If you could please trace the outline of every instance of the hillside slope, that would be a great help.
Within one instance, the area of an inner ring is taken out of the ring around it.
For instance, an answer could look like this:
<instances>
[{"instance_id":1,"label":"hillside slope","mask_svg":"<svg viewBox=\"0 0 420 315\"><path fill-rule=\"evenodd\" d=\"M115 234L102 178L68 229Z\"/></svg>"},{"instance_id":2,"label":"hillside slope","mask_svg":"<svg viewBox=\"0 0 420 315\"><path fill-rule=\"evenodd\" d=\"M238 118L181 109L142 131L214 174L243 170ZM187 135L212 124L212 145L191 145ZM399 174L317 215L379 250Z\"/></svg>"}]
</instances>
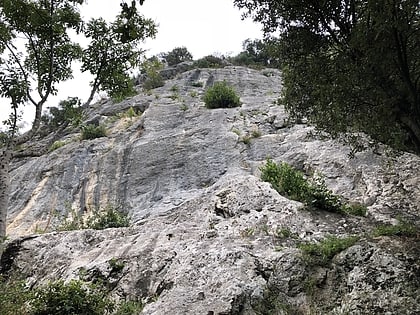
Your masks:
<instances>
[{"instance_id":1,"label":"hillside slope","mask_svg":"<svg viewBox=\"0 0 420 315\"><path fill-rule=\"evenodd\" d=\"M147 301L143 314L420 314L420 276L418 236L373 236L372 231L380 224L397 224L403 220L418 224L420 215L420 158L407 153L394 157L371 151L356 154L353 160L349 158L350 149L331 140L323 140L311 135L312 127L303 124L290 125L282 107L274 104L281 91L281 75L275 70L253 70L241 67L226 67L222 69L196 69L180 74L162 87L115 104L105 100L92 106L88 120L106 125L107 137L81 141L77 131L69 131L62 147L38 158L27 158L14 162L8 231L11 237L1 260L0 271L6 274L17 272L28 276L29 283L36 285L51 279L79 278L83 268L86 279L103 278L112 283L112 297ZM307 210L303 204L280 195L268 183L260 181L260 168L269 156L276 162L286 162L308 174L320 172L330 190L352 203L362 203L369 208L365 217ZM126 228L33 234L40 231L52 231L75 211L88 216L94 207L118 206L131 216L131 226ZM322 263L308 259L298 247L303 243L316 243L330 236L345 237L358 236L357 242ZM233 86L241 97L242 107L229 109L206 109L201 99L206 87L223 80ZM112 259L122 260L124 267L116 276L109 267ZM143 114L130 117L124 114L130 107Z\"/></svg>"}]
</instances>

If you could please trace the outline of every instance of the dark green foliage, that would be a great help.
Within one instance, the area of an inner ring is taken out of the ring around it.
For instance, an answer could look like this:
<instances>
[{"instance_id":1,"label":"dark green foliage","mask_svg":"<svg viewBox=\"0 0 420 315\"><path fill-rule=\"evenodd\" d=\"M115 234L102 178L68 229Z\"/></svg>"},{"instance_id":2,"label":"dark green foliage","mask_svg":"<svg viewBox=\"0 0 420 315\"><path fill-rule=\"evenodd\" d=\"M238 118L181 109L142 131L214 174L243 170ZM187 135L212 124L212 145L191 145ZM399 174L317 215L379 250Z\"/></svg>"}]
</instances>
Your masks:
<instances>
[{"instance_id":1,"label":"dark green foliage","mask_svg":"<svg viewBox=\"0 0 420 315\"><path fill-rule=\"evenodd\" d=\"M294 200L301 201L306 201L308 192L309 188L309 185L302 172L297 171L292 167L286 163L282 163L279 165L270 159L268 159L265 165L260 168L261 172L261 178L262 180L270 183L274 189L282 195L284 195Z\"/></svg>"},{"instance_id":2,"label":"dark green foliage","mask_svg":"<svg viewBox=\"0 0 420 315\"><path fill-rule=\"evenodd\" d=\"M122 302L119 306L118 310L116 311L114 315L137 315L142 311L144 307L143 303L135 301L125 301L127 302Z\"/></svg>"},{"instance_id":3,"label":"dark green foliage","mask_svg":"<svg viewBox=\"0 0 420 315\"><path fill-rule=\"evenodd\" d=\"M361 204L357 204L357 203L355 204L343 205L342 209L344 213L350 214L351 215L362 216L366 216L367 210L368 210L366 206Z\"/></svg>"},{"instance_id":4,"label":"dark green foliage","mask_svg":"<svg viewBox=\"0 0 420 315\"><path fill-rule=\"evenodd\" d=\"M373 236L398 236L411 237L415 237L420 234L419 230L415 225L408 223L404 221L400 221L398 224L394 225L381 225L379 226L372 232Z\"/></svg>"},{"instance_id":5,"label":"dark green foliage","mask_svg":"<svg viewBox=\"0 0 420 315\"><path fill-rule=\"evenodd\" d=\"M125 227L129 226L130 218L129 220L128 214L124 213L120 211L116 208L112 206L108 205L105 209L95 211L94 215L89 218L86 223L86 227L98 230L109 228L114 228Z\"/></svg>"},{"instance_id":6,"label":"dark green foliage","mask_svg":"<svg viewBox=\"0 0 420 315\"><path fill-rule=\"evenodd\" d=\"M135 95L134 85L127 71L139 65L143 51L138 48L138 44L149 37L153 38L156 33L156 27L153 21L145 18L137 13L137 11L133 11L129 18L124 14L118 15L116 21L110 24L101 18L90 20L85 27L85 35L90 41L89 47L83 51L82 62L83 62L82 71L89 71L95 75L95 80L91 82L93 88L99 89L107 91L113 99L120 100L125 97Z\"/></svg>"},{"instance_id":7,"label":"dark green foliage","mask_svg":"<svg viewBox=\"0 0 420 315\"><path fill-rule=\"evenodd\" d=\"M0 314L3 315L102 315L137 315L144 308L141 302L127 300L117 304L108 297L108 290L104 287L100 285L78 280L72 280L66 283L62 280L53 281L41 286L30 289L26 287L24 281L11 279L7 280L0 276ZM112 265L121 271L121 263L117 261Z\"/></svg>"},{"instance_id":8,"label":"dark green foliage","mask_svg":"<svg viewBox=\"0 0 420 315\"><path fill-rule=\"evenodd\" d=\"M88 125L83 126L81 127L82 135L82 140L89 140L107 136L106 135L106 131L105 126L101 125L88 124Z\"/></svg>"},{"instance_id":9,"label":"dark green foliage","mask_svg":"<svg viewBox=\"0 0 420 315\"><path fill-rule=\"evenodd\" d=\"M241 105L239 96L236 94L235 90L231 87L224 81L222 82L217 82L211 87L207 89L204 95L203 100L207 108L228 108L237 107Z\"/></svg>"},{"instance_id":10,"label":"dark green foliage","mask_svg":"<svg viewBox=\"0 0 420 315\"><path fill-rule=\"evenodd\" d=\"M365 206L361 205L348 205L343 203L341 197L336 195L326 186L325 181L320 174L314 174L311 178L306 178L302 172L295 169L291 166L284 162L277 164L269 158L264 166L260 167L262 180L270 183L275 190L281 194L291 199L305 203L310 208L325 210L325 211L356 215L365 215L367 210Z\"/></svg>"},{"instance_id":11,"label":"dark green foliage","mask_svg":"<svg viewBox=\"0 0 420 315\"><path fill-rule=\"evenodd\" d=\"M114 304L107 296L104 288L77 280L72 280L67 283L61 280L51 282L34 290L30 305L32 309L31 314L36 315L99 315L110 314L114 309Z\"/></svg>"},{"instance_id":12,"label":"dark green foliage","mask_svg":"<svg viewBox=\"0 0 420 315\"><path fill-rule=\"evenodd\" d=\"M104 209L99 208L94 210L92 214L88 219L84 219L82 214L70 209L72 217L70 221L65 221L57 230L64 231L76 230L85 229L93 229L100 230L108 228L128 227L130 223L130 219L127 213L120 211L115 207L111 205L107 205Z\"/></svg>"},{"instance_id":13,"label":"dark green foliage","mask_svg":"<svg viewBox=\"0 0 420 315\"><path fill-rule=\"evenodd\" d=\"M273 67L279 67L279 62L274 58L275 54L275 45L269 40L262 40L256 39L254 40L248 39L243 42L243 51L237 55L229 58L228 60L234 65L243 66L247 66L256 68Z\"/></svg>"},{"instance_id":14,"label":"dark green foliage","mask_svg":"<svg viewBox=\"0 0 420 315\"><path fill-rule=\"evenodd\" d=\"M329 236L324 239L318 243L305 243L298 246L303 252L308 262L312 264L326 265L335 255L348 248L354 245L359 239L358 237L354 236L343 238L339 238L335 236Z\"/></svg>"},{"instance_id":15,"label":"dark green foliage","mask_svg":"<svg viewBox=\"0 0 420 315\"><path fill-rule=\"evenodd\" d=\"M196 68L221 68L225 66L226 65L225 60L217 56L209 55L197 60L193 63L193 67Z\"/></svg>"},{"instance_id":16,"label":"dark green foliage","mask_svg":"<svg viewBox=\"0 0 420 315\"><path fill-rule=\"evenodd\" d=\"M108 261L111 271L110 273L118 273L122 271L124 269L125 265L123 262L115 258L113 258Z\"/></svg>"},{"instance_id":17,"label":"dark green foliage","mask_svg":"<svg viewBox=\"0 0 420 315\"><path fill-rule=\"evenodd\" d=\"M76 97L70 97L66 100L61 100L58 107L48 107L48 113L46 113L42 116L42 120L44 124L54 129L55 129L67 123L69 123L75 127L80 126L83 120L83 110L80 99Z\"/></svg>"},{"instance_id":18,"label":"dark green foliage","mask_svg":"<svg viewBox=\"0 0 420 315\"><path fill-rule=\"evenodd\" d=\"M8 315L27 314L27 308L25 304L29 298L30 294L23 281L19 281L5 280L0 274L0 310L2 315Z\"/></svg>"},{"instance_id":19,"label":"dark green foliage","mask_svg":"<svg viewBox=\"0 0 420 315\"><path fill-rule=\"evenodd\" d=\"M157 57L153 57L149 59L142 63L140 68L141 74L145 76L145 80L142 85L144 90L147 91L160 87L162 87L165 83L164 79L163 78L160 73L160 70L162 70L164 66L159 60Z\"/></svg>"},{"instance_id":20,"label":"dark green foliage","mask_svg":"<svg viewBox=\"0 0 420 315\"><path fill-rule=\"evenodd\" d=\"M172 50L172 51L165 53L162 54L162 57L166 62L169 66L173 66L185 61L191 61L193 58L192 54L188 51L186 47L177 47Z\"/></svg>"},{"instance_id":21,"label":"dark green foliage","mask_svg":"<svg viewBox=\"0 0 420 315\"><path fill-rule=\"evenodd\" d=\"M285 105L292 118L297 120L306 118L320 130L324 131L353 145L354 150L360 150L366 147L358 132L367 133L373 140L389 144L396 148L420 152L420 49L420 4L419 0L375 1L351 0L347 1L288 1L234 0L235 5L245 10L254 20L262 23L267 36L274 33L279 34L275 50L269 53L282 62L284 88L281 103Z\"/></svg>"}]
</instances>

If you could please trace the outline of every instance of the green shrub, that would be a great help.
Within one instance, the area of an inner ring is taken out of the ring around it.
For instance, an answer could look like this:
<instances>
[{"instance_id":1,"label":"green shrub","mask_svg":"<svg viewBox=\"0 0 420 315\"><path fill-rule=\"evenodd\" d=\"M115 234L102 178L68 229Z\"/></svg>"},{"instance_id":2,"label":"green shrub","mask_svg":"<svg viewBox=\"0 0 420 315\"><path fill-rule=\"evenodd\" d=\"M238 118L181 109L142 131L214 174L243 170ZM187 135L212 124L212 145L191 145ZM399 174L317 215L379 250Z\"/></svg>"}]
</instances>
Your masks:
<instances>
[{"instance_id":1,"label":"green shrub","mask_svg":"<svg viewBox=\"0 0 420 315\"><path fill-rule=\"evenodd\" d=\"M124 213L109 205L105 209L101 211L99 210L94 212L94 215L89 218L87 222L87 228L91 228L93 229L100 230L108 228L112 228L127 227L129 226L129 219L128 214Z\"/></svg>"},{"instance_id":2,"label":"green shrub","mask_svg":"<svg viewBox=\"0 0 420 315\"><path fill-rule=\"evenodd\" d=\"M323 240L318 243L303 243L298 246L303 252L307 261L311 263L322 265L326 265L335 255L344 250L354 245L360 238L356 236L352 236L344 238L339 238L335 236L328 236Z\"/></svg>"},{"instance_id":3,"label":"green shrub","mask_svg":"<svg viewBox=\"0 0 420 315\"><path fill-rule=\"evenodd\" d=\"M367 210L368 210L366 206L361 204L352 204L350 205L343 205L342 208L342 212L347 214L359 216L366 216Z\"/></svg>"},{"instance_id":4,"label":"green shrub","mask_svg":"<svg viewBox=\"0 0 420 315\"><path fill-rule=\"evenodd\" d=\"M88 218L84 219L82 215L73 210L71 211L72 215L72 219L61 224L58 228L59 231L67 231L85 229L93 229L100 230L108 228L113 228L128 227L130 223L130 219L128 214L122 212L109 204L105 209L100 209L94 210L92 215Z\"/></svg>"},{"instance_id":5,"label":"green shrub","mask_svg":"<svg viewBox=\"0 0 420 315\"><path fill-rule=\"evenodd\" d=\"M239 96L238 96L233 88L227 85L225 81L221 82L217 82L211 87L207 89L204 95L203 99L207 108L228 108L237 107L241 105Z\"/></svg>"},{"instance_id":6,"label":"green shrub","mask_svg":"<svg viewBox=\"0 0 420 315\"><path fill-rule=\"evenodd\" d=\"M108 262L109 266L111 269L111 273L118 273L122 271L124 269L125 265L122 261L116 258L111 258Z\"/></svg>"},{"instance_id":7,"label":"green shrub","mask_svg":"<svg viewBox=\"0 0 420 315\"><path fill-rule=\"evenodd\" d=\"M27 308L26 303L29 298L29 290L25 287L25 283L22 281L5 280L0 274L0 310L1 315L6 315L27 314Z\"/></svg>"},{"instance_id":8,"label":"green shrub","mask_svg":"<svg viewBox=\"0 0 420 315\"><path fill-rule=\"evenodd\" d=\"M333 194L327 187L323 178L320 174L316 174L312 177L308 186L308 190L306 194L306 204L314 208L321 209L331 212L342 212L342 205L341 198L338 196Z\"/></svg>"},{"instance_id":9,"label":"green shrub","mask_svg":"<svg viewBox=\"0 0 420 315\"><path fill-rule=\"evenodd\" d=\"M282 163L278 165L270 159L268 159L265 165L260 168L261 172L261 178L262 180L270 183L274 189L282 195L294 200L301 201L306 201L309 189L309 185L302 172L297 171L292 167L286 163Z\"/></svg>"},{"instance_id":10,"label":"green shrub","mask_svg":"<svg viewBox=\"0 0 420 315\"><path fill-rule=\"evenodd\" d=\"M418 229L415 225L408 223L404 221L400 221L398 224L394 225L381 225L379 226L372 232L373 236L395 236L414 237L418 235L419 234L419 230Z\"/></svg>"},{"instance_id":11,"label":"green shrub","mask_svg":"<svg viewBox=\"0 0 420 315\"><path fill-rule=\"evenodd\" d=\"M140 313L143 309L144 308L144 304L142 302L134 301L125 301L121 303L120 304L117 311L116 311L114 315L136 315Z\"/></svg>"},{"instance_id":12,"label":"green shrub","mask_svg":"<svg viewBox=\"0 0 420 315\"><path fill-rule=\"evenodd\" d=\"M219 57L211 55L209 55L199 59L193 63L193 67L196 68L221 68L225 66L225 63L223 59Z\"/></svg>"},{"instance_id":13,"label":"green shrub","mask_svg":"<svg viewBox=\"0 0 420 315\"><path fill-rule=\"evenodd\" d=\"M104 125L99 125L97 126L93 124L89 124L81 127L82 135L82 139L85 140L89 140L107 136L106 135L106 130Z\"/></svg>"},{"instance_id":14,"label":"green shrub","mask_svg":"<svg viewBox=\"0 0 420 315\"><path fill-rule=\"evenodd\" d=\"M278 165L270 159L268 159L264 166L260 167L262 180L270 183L274 189L282 195L294 200L302 202L311 208L320 209L331 212L335 212L356 215L365 215L367 210L366 206L360 205L351 205L343 204L341 197L336 195L330 190L326 186L324 178L319 174L314 174L311 178L306 179L303 173L295 169L291 166L283 162Z\"/></svg>"},{"instance_id":15,"label":"green shrub","mask_svg":"<svg viewBox=\"0 0 420 315\"><path fill-rule=\"evenodd\" d=\"M49 151L50 152L57 150L57 149L62 147L67 143L64 141L56 141L50 146Z\"/></svg>"},{"instance_id":16,"label":"green shrub","mask_svg":"<svg viewBox=\"0 0 420 315\"><path fill-rule=\"evenodd\" d=\"M148 91L149 91L156 88L164 86L165 81L164 80L160 73L160 72L164 67L164 66L159 60L157 57L152 57L141 64L140 70L141 74L145 75L146 78L142 85L143 86L143 90Z\"/></svg>"},{"instance_id":17,"label":"green shrub","mask_svg":"<svg viewBox=\"0 0 420 315\"><path fill-rule=\"evenodd\" d=\"M122 315L138 315L144 307L143 303L136 301L122 301L117 305L108 296L108 291L105 287L78 280L72 280L66 284L63 280L57 280L36 288L30 289L26 287L24 281L10 279L6 281L0 274L0 315L101 315L105 314ZM121 262L112 258L109 262L114 272L121 271L124 266Z\"/></svg>"},{"instance_id":18,"label":"green shrub","mask_svg":"<svg viewBox=\"0 0 420 315\"><path fill-rule=\"evenodd\" d=\"M192 54L188 51L186 47L178 47L176 48L175 48L170 52L162 54L162 58L166 61L169 66L173 66L182 62L187 61L191 61L193 58Z\"/></svg>"},{"instance_id":19,"label":"green shrub","mask_svg":"<svg viewBox=\"0 0 420 315\"><path fill-rule=\"evenodd\" d=\"M108 298L104 289L98 286L78 280L72 280L66 284L63 280L58 280L47 284L38 288L34 289L33 296L30 303L32 310L31 314L36 315L98 315L111 314L115 307L113 302Z\"/></svg>"},{"instance_id":20,"label":"green shrub","mask_svg":"<svg viewBox=\"0 0 420 315\"><path fill-rule=\"evenodd\" d=\"M58 107L50 107L46 113L41 117L41 121L46 125L53 129L56 129L61 126L65 123L69 123L75 127L80 126L84 118L83 111L81 104L81 100L76 97L70 97L66 100L60 101Z\"/></svg>"}]
</instances>

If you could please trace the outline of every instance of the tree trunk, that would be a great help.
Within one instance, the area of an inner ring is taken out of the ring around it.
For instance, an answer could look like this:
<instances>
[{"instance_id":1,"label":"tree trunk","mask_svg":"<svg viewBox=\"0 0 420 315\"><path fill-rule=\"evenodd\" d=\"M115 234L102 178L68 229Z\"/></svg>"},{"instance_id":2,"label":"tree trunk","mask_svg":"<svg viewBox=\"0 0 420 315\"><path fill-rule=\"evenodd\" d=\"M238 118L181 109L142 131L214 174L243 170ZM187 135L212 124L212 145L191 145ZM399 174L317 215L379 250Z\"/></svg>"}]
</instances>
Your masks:
<instances>
[{"instance_id":1,"label":"tree trunk","mask_svg":"<svg viewBox=\"0 0 420 315\"><path fill-rule=\"evenodd\" d=\"M402 116L401 118L401 122L402 122L409 132L410 136L410 140L412 141L416 153L420 155L420 122L415 118L417 117L410 116L412 117L406 116Z\"/></svg>"},{"instance_id":2,"label":"tree trunk","mask_svg":"<svg viewBox=\"0 0 420 315\"><path fill-rule=\"evenodd\" d=\"M9 174L11 158L12 158L12 151L7 147L1 150L0 163L0 240L4 239L6 235L6 231L7 225L6 221L7 219L7 214L9 202L10 182L10 174Z\"/></svg>"}]
</instances>

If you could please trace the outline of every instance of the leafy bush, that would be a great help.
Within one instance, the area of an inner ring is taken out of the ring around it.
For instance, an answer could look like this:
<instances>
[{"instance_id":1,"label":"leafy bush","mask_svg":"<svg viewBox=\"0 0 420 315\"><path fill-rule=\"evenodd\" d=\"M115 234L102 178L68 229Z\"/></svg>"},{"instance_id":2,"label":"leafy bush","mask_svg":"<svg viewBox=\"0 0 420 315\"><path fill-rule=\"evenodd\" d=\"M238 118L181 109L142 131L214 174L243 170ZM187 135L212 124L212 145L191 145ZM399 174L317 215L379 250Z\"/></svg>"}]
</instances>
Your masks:
<instances>
[{"instance_id":1,"label":"leafy bush","mask_svg":"<svg viewBox=\"0 0 420 315\"><path fill-rule=\"evenodd\" d=\"M146 78L144 82L143 83L143 88L145 91L149 91L156 88L163 86L165 82L163 78L160 73L160 72L164 67L164 65L159 60L157 57L152 57L141 64L140 71Z\"/></svg>"},{"instance_id":2,"label":"leafy bush","mask_svg":"<svg viewBox=\"0 0 420 315\"><path fill-rule=\"evenodd\" d=\"M331 212L335 212L356 215L365 215L367 210L365 206L359 204L355 205L351 205L343 204L341 197L336 195L326 187L325 181L321 175L316 173L309 179L305 178L304 174L284 162L278 165L270 159L267 159L266 165L260 167L262 180L270 183L275 190L281 194L293 200L299 201L304 203L311 208L320 209Z\"/></svg>"},{"instance_id":3,"label":"leafy bush","mask_svg":"<svg viewBox=\"0 0 420 315\"><path fill-rule=\"evenodd\" d=\"M398 224L394 225L381 225L376 228L373 232L373 236L395 236L414 237L418 235L420 231L418 229L415 225L411 224L408 223L404 221L400 221Z\"/></svg>"},{"instance_id":4,"label":"leafy bush","mask_svg":"<svg viewBox=\"0 0 420 315\"><path fill-rule=\"evenodd\" d=\"M114 309L114 304L107 296L103 289L98 286L78 280L72 280L66 284L63 280L58 280L35 289L30 303L32 310L31 314L36 315L99 315L110 314Z\"/></svg>"},{"instance_id":5,"label":"leafy bush","mask_svg":"<svg viewBox=\"0 0 420 315\"><path fill-rule=\"evenodd\" d=\"M203 99L207 108L228 108L237 107L241 105L239 96L238 96L233 88L229 87L225 81L221 82L217 82L211 87L207 89L204 95Z\"/></svg>"},{"instance_id":6,"label":"leafy bush","mask_svg":"<svg viewBox=\"0 0 420 315\"><path fill-rule=\"evenodd\" d=\"M193 63L193 67L196 68L221 68L225 66L225 61L221 58L216 56L210 55L209 55L197 60Z\"/></svg>"},{"instance_id":7,"label":"leafy bush","mask_svg":"<svg viewBox=\"0 0 420 315\"><path fill-rule=\"evenodd\" d=\"M342 212L343 209L341 199L339 196L333 194L327 187L323 178L320 174L315 174L310 180L306 197L306 203L310 206L314 208L321 209L331 212Z\"/></svg>"},{"instance_id":8,"label":"leafy bush","mask_svg":"<svg viewBox=\"0 0 420 315\"><path fill-rule=\"evenodd\" d=\"M56 141L50 146L49 151L50 152L51 152L58 149L59 148L63 147L66 143L65 141Z\"/></svg>"},{"instance_id":9,"label":"leafy bush","mask_svg":"<svg viewBox=\"0 0 420 315\"><path fill-rule=\"evenodd\" d=\"M326 265L335 255L344 250L354 245L360 238L356 236L352 236L344 238L339 238L335 236L328 236L323 240L318 243L305 243L298 246L303 252L308 262L322 265Z\"/></svg>"},{"instance_id":10,"label":"leafy bush","mask_svg":"<svg viewBox=\"0 0 420 315\"><path fill-rule=\"evenodd\" d=\"M359 204L353 204L349 205L344 205L342 206L342 210L343 212L351 215L362 216L366 216L367 211L367 207L365 205Z\"/></svg>"},{"instance_id":11,"label":"leafy bush","mask_svg":"<svg viewBox=\"0 0 420 315\"><path fill-rule=\"evenodd\" d=\"M162 58L166 61L169 66L173 66L182 62L192 60L193 58L192 54L188 51L186 47L179 47L175 48L170 52L162 54Z\"/></svg>"},{"instance_id":12,"label":"leafy bush","mask_svg":"<svg viewBox=\"0 0 420 315\"><path fill-rule=\"evenodd\" d=\"M63 231L67 231L85 229L93 229L100 230L108 228L128 227L130 222L128 214L122 212L110 205L108 205L102 210L100 209L94 210L92 216L86 219L84 219L82 215L73 210L71 211L72 215L72 219L61 224L58 228L58 230Z\"/></svg>"},{"instance_id":13,"label":"leafy bush","mask_svg":"<svg viewBox=\"0 0 420 315\"><path fill-rule=\"evenodd\" d=\"M114 315L136 315L140 313L143 310L144 306L142 302L134 301L125 301L120 304L118 309L115 313Z\"/></svg>"},{"instance_id":14,"label":"leafy bush","mask_svg":"<svg viewBox=\"0 0 420 315\"><path fill-rule=\"evenodd\" d=\"M7 315L26 314L27 307L26 306L26 302L29 298L29 290L25 286L24 281L13 281L4 279L0 274L0 310L2 315Z\"/></svg>"},{"instance_id":15,"label":"leafy bush","mask_svg":"<svg viewBox=\"0 0 420 315\"><path fill-rule=\"evenodd\" d=\"M274 189L282 195L294 200L301 201L306 201L309 188L309 184L302 173L296 170L292 167L286 163L282 163L278 165L270 159L268 159L265 165L260 168L261 172L261 178L262 180L270 183Z\"/></svg>"},{"instance_id":16,"label":"leafy bush","mask_svg":"<svg viewBox=\"0 0 420 315\"><path fill-rule=\"evenodd\" d=\"M101 125L99 125L89 124L81 127L82 135L82 139L85 140L89 140L107 136L106 135L106 131L105 126Z\"/></svg>"},{"instance_id":17,"label":"leafy bush","mask_svg":"<svg viewBox=\"0 0 420 315\"><path fill-rule=\"evenodd\" d=\"M128 214L119 211L114 207L109 205L102 211L95 211L93 216L88 219L86 224L87 228L91 228L93 229L100 230L108 228L114 228L125 227L129 226L129 219Z\"/></svg>"},{"instance_id":18,"label":"leafy bush","mask_svg":"<svg viewBox=\"0 0 420 315\"><path fill-rule=\"evenodd\" d=\"M55 129L59 127L65 123L69 123L76 127L80 126L83 120L83 110L80 99L76 97L70 97L66 100L62 100L57 107L52 107L48 108L48 112L43 115L41 119L44 124L50 127Z\"/></svg>"}]
</instances>

